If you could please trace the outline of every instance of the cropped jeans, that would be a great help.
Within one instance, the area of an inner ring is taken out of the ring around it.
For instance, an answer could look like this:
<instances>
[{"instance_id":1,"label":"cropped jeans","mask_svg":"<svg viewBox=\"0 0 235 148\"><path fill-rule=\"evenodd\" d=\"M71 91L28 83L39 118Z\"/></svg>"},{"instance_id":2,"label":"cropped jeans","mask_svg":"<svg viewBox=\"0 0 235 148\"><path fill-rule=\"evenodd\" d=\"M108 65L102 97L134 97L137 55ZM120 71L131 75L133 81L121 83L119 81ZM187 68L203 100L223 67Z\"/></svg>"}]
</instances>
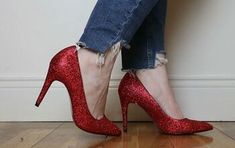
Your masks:
<instances>
[{"instance_id":1,"label":"cropped jeans","mask_svg":"<svg viewBox=\"0 0 235 148\"><path fill-rule=\"evenodd\" d=\"M166 51L164 45L164 31L166 14L167 4L167 0L98 0L89 18L83 33L79 40L76 44L80 47L89 49L99 53L100 55L104 55L105 52L113 46L118 43L120 44L122 60L122 71L139 69L152 68L156 67L156 63L157 55L161 55L161 59L166 60Z\"/></svg>"}]
</instances>

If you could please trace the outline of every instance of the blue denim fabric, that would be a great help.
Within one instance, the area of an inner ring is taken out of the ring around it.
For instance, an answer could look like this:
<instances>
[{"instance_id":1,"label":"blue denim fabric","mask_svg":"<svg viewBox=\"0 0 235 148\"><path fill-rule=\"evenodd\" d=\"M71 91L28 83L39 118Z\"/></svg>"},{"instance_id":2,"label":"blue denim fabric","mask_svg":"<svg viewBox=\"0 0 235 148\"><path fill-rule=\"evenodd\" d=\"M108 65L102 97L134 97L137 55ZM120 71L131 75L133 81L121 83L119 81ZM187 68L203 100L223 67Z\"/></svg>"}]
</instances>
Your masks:
<instances>
[{"instance_id":1,"label":"blue denim fabric","mask_svg":"<svg viewBox=\"0 0 235 148\"><path fill-rule=\"evenodd\" d=\"M156 53L161 53L166 54L164 47L164 27L165 23L166 11L167 0L98 0L90 16L83 33L79 40L77 44L81 47L85 47L97 52L104 53L108 50L111 46L120 41L124 49L121 50L122 58L122 70L133 69L153 68L155 64Z\"/></svg>"}]
</instances>

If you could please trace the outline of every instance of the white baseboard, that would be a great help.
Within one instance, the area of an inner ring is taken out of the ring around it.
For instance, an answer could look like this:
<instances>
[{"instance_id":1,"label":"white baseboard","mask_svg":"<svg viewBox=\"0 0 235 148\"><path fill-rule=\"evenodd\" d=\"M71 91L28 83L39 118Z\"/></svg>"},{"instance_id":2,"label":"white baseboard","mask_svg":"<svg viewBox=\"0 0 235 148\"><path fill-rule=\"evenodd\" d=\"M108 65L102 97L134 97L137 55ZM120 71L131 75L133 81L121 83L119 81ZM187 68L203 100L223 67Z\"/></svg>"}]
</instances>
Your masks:
<instances>
[{"instance_id":1,"label":"white baseboard","mask_svg":"<svg viewBox=\"0 0 235 148\"><path fill-rule=\"evenodd\" d=\"M62 83L55 81L52 85L39 108L34 106L35 101L43 83L43 77L39 77L33 76L29 77L13 76L2 76L0 79L0 121L71 121L71 109L69 97L66 89ZM186 117L208 121L235 121L235 76L215 75L208 76L202 75L204 76L170 76L171 84L175 92L175 95L180 106ZM113 76L110 85L106 111L106 115L111 119L117 121L121 121L121 112L117 89L121 76ZM129 110L129 121L140 121L151 120L145 112L140 108L134 105L130 105Z\"/></svg>"}]
</instances>

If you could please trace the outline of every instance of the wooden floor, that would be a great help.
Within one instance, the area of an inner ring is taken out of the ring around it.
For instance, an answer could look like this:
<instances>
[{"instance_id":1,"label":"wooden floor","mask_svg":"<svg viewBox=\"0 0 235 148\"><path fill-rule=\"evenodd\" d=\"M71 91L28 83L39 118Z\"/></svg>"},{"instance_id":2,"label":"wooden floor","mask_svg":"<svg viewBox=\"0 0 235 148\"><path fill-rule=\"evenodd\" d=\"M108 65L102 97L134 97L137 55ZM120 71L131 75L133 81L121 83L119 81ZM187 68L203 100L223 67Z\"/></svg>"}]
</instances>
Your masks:
<instances>
[{"instance_id":1,"label":"wooden floor","mask_svg":"<svg viewBox=\"0 0 235 148\"><path fill-rule=\"evenodd\" d=\"M235 148L235 122L210 122L215 126L214 130L195 134L191 135L178 135L176 136L163 134L156 128L152 122L130 122L128 125L128 132L123 134L119 137L109 137L87 133L79 129L71 122L0 122L0 148L27 148L31 147L38 148L84 148L88 147L95 148L102 148L100 147L109 148L161 148L191 148L195 147L206 148ZM120 127L121 127L121 123L115 123Z\"/></svg>"}]
</instances>

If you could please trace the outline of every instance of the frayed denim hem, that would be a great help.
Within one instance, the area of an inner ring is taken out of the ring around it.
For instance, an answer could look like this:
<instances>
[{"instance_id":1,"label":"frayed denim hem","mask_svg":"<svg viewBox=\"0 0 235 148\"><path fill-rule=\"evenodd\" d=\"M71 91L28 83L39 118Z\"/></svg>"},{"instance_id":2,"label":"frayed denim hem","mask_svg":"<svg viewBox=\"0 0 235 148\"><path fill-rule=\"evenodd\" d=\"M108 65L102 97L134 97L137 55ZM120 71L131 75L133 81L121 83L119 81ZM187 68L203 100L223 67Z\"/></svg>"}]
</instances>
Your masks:
<instances>
[{"instance_id":1,"label":"frayed denim hem","mask_svg":"<svg viewBox=\"0 0 235 148\"><path fill-rule=\"evenodd\" d=\"M114 44L103 53L99 51L96 49L91 48L88 46L87 46L85 42L78 41L76 44L77 49L79 50L81 48L87 49L97 53L97 57L96 64L100 67L100 71L105 62L105 58L109 51L110 53L111 51L112 57L113 59L120 51L123 47L129 49L130 49L130 45L124 40L121 40L119 41Z\"/></svg>"},{"instance_id":2,"label":"frayed denim hem","mask_svg":"<svg viewBox=\"0 0 235 148\"><path fill-rule=\"evenodd\" d=\"M168 63L168 59L166 57L166 52L162 50L162 51L156 53L155 61L153 65L145 65L137 67L126 68L122 68L121 71L126 72L134 72L138 70L149 69L154 69L158 67L159 66L166 65Z\"/></svg>"},{"instance_id":3,"label":"frayed denim hem","mask_svg":"<svg viewBox=\"0 0 235 148\"><path fill-rule=\"evenodd\" d=\"M91 50L95 52L98 52L104 54L108 49L111 48L112 48L113 45L118 44L119 44L120 41L121 49L123 47L127 49L130 49L131 47L129 43L127 43L127 41L123 39L121 39L121 40L115 43L114 43L110 48L109 46L107 50L105 50L105 52L102 52L97 49L94 49L87 45L86 43L82 41L79 41L75 44L78 46L82 48L85 48Z\"/></svg>"}]
</instances>

